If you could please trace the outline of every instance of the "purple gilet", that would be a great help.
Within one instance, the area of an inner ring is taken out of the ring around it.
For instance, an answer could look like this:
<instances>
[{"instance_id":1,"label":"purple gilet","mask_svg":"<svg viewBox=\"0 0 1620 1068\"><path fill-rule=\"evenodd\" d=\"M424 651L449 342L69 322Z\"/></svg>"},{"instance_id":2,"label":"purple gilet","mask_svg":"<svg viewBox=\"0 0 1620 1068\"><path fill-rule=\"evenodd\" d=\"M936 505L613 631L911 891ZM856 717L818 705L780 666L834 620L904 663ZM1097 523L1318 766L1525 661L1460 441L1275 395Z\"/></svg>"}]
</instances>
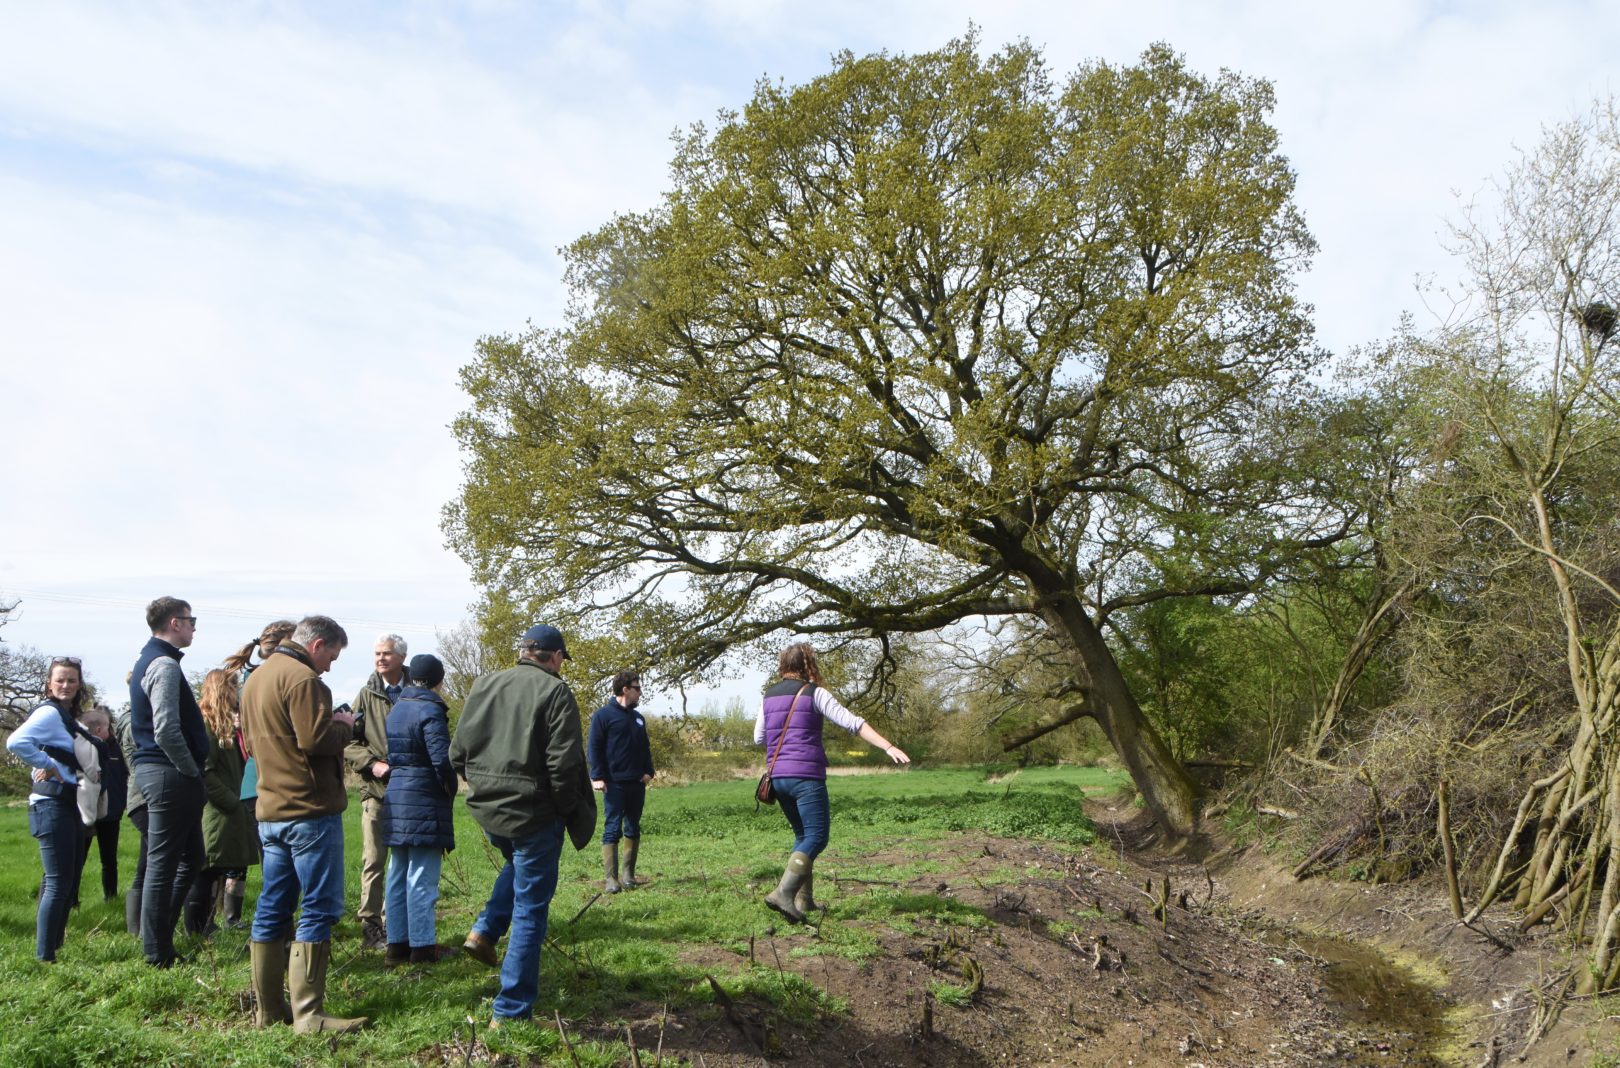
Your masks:
<instances>
[{"instance_id":1,"label":"purple gilet","mask_svg":"<svg viewBox=\"0 0 1620 1068\"><path fill-rule=\"evenodd\" d=\"M793 679L784 679L766 691L763 701L763 711L766 759L773 777L792 777L814 779L826 779L827 758L822 740L823 716L815 707L814 698L816 687ZM781 741L781 751L774 764L768 764L782 736L784 724L787 728L786 739ZM789 721L789 709L802 685L805 691L799 696Z\"/></svg>"}]
</instances>

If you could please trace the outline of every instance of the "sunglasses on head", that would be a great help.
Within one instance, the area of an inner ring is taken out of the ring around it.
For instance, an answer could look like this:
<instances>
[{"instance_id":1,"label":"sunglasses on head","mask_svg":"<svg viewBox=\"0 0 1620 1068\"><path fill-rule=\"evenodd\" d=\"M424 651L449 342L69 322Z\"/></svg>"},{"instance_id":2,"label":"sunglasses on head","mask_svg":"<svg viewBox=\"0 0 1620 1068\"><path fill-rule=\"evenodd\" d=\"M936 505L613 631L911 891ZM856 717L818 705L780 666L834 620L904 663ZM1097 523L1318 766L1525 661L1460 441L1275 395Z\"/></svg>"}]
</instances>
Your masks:
<instances>
[{"instance_id":1,"label":"sunglasses on head","mask_svg":"<svg viewBox=\"0 0 1620 1068\"><path fill-rule=\"evenodd\" d=\"M63 665L72 666L76 668L82 668L82 662L79 657L55 657L50 661L51 666Z\"/></svg>"}]
</instances>

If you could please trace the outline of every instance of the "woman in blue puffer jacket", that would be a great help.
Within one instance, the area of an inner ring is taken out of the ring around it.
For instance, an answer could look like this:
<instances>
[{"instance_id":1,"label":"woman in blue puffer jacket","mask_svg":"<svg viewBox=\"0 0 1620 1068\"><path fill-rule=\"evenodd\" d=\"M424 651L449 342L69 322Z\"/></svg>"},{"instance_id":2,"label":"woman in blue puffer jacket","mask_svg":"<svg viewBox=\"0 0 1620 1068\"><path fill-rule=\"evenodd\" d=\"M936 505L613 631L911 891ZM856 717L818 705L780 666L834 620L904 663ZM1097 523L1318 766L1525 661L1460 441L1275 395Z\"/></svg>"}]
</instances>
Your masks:
<instances>
[{"instance_id":1,"label":"woman in blue puffer jacket","mask_svg":"<svg viewBox=\"0 0 1620 1068\"><path fill-rule=\"evenodd\" d=\"M450 736L446 704L437 692L445 675L443 664L433 655L418 655L409 662L409 682L387 716L388 770L381 814L382 840L389 852L385 897L387 940L385 964L433 963L455 951L437 943L435 913L443 854L454 847L452 802L457 789L457 777L449 759Z\"/></svg>"}]
</instances>

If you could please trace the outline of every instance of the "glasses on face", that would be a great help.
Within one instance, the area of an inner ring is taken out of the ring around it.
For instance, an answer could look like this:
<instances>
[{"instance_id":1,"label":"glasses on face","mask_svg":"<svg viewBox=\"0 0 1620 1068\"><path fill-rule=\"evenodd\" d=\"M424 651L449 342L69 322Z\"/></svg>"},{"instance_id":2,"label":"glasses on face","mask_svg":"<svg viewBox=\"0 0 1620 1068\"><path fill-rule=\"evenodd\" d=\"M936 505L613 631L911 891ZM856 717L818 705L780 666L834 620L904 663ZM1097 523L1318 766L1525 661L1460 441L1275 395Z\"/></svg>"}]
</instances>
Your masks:
<instances>
[{"instance_id":1,"label":"glasses on face","mask_svg":"<svg viewBox=\"0 0 1620 1068\"><path fill-rule=\"evenodd\" d=\"M82 668L82 662L79 657L55 657L50 661L51 666L64 665L71 666L77 668Z\"/></svg>"},{"instance_id":2,"label":"glasses on face","mask_svg":"<svg viewBox=\"0 0 1620 1068\"><path fill-rule=\"evenodd\" d=\"M638 692L642 690L641 684L637 683L630 683L626 684L626 689L634 689L638 691Z\"/></svg>"},{"instance_id":3,"label":"glasses on face","mask_svg":"<svg viewBox=\"0 0 1620 1068\"><path fill-rule=\"evenodd\" d=\"M174 617L176 621L187 623L195 627L197 623L198 617L194 616L177 616L179 617Z\"/></svg>"}]
</instances>

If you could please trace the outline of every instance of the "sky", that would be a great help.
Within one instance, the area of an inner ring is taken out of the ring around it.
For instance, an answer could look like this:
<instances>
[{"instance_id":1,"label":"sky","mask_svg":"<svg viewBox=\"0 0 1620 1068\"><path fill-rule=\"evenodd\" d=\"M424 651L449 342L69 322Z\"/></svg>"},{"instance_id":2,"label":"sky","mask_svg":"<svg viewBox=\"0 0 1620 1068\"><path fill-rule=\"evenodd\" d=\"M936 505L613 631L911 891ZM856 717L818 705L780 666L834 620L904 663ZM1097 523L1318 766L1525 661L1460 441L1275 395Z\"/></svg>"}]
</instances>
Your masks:
<instances>
[{"instance_id":1,"label":"sky","mask_svg":"<svg viewBox=\"0 0 1620 1068\"><path fill-rule=\"evenodd\" d=\"M456 379L479 337L558 323L567 298L557 249L621 213L651 208L667 185L672 133L746 103L759 78L801 83L829 70L833 54L928 51L976 26L986 52L1023 38L1040 47L1058 79L1092 58L1125 64L1163 40L1207 74L1225 68L1274 83L1281 145L1298 172L1297 199L1321 248L1299 291L1315 306L1319 342L1334 353L1387 336L1405 311L1423 324L1446 314L1415 283L1455 272L1443 245L1446 222L1542 130L1616 91L1612 45L1620 36L1620 4L1601 2L1136 2L669 0L609 2L91 3L0 0L0 407L6 431L0 490L0 600L21 602L0 640L85 660L87 676L121 703L122 678L145 640L144 604L163 593L189 599L201 621L186 667L211 667L273 619L322 612L344 623L353 643L327 679L341 700L360 689L378 632L400 632L419 653L468 616L478 593L440 531L441 508L459 492L461 460L448 426L466 404ZM735 664L731 683L683 695L688 707L758 692L763 665ZM679 709L683 694L648 688L647 709Z\"/></svg>"}]
</instances>

